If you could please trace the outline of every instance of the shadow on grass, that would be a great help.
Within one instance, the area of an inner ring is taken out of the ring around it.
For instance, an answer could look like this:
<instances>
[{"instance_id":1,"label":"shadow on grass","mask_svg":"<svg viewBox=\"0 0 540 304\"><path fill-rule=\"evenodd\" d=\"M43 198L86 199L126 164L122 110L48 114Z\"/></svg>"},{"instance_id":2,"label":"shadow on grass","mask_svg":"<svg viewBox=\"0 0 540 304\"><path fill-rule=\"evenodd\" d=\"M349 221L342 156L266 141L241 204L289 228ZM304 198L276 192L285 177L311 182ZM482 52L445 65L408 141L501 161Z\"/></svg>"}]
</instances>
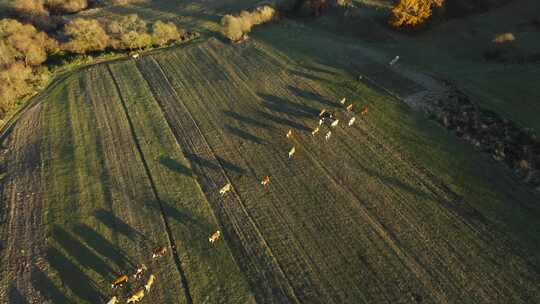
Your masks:
<instances>
[{"instance_id":1,"label":"shadow on grass","mask_svg":"<svg viewBox=\"0 0 540 304\"><path fill-rule=\"evenodd\" d=\"M296 70L289 70L288 72L291 74L304 78L305 78L316 81L325 83L329 83L332 82L328 80L323 78L319 77L303 72Z\"/></svg>"},{"instance_id":2,"label":"shadow on grass","mask_svg":"<svg viewBox=\"0 0 540 304\"><path fill-rule=\"evenodd\" d=\"M239 137L245 140L250 141L257 144L264 144L265 142L266 141L259 137L245 131L236 127L233 127L229 125L225 125L225 129L230 133Z\"/></svg>"},{"instance_id":3,"label":"shadow on grass","mask_svg":"<svg viewBox=\"0 0 540 304\"><path fill-rule=\"evenodd\" d=\"M66 297L62 291L56 287L47 275L42 271L36 267L33 267L31 274L31 278L33 287L53 303L71 303ZM19 303L18 301L13 303Z\"/></svg>"},{"instance_id":4,"label":"shadow on grass","mask_svg":"<svg viewBox=\"0 0 540 304\"><path fill-rule=\"evenodd\" d=\"M272 127L269 125L264 123L257 120L253 118L244 116L232 111L223 111L224 115L228 116L244 123L253 125L254 126L267 129Z\"/></svg>"},{"instance_id":5,"label":"shadow on grass","mask_svg":"<svg viewBox=\"0 0 540 304\"><path fill-rule=\"evenodd\" d=\"M27 304L31 304L26 299L20 292L17 288L14 283L12 283L9 289L9 293L8 297L9 303Z\"/></svg>"},{"instance_id":6,"label":"shadow on grass","mask_svg":"<svg viewBox=\"0 0 540 304\"><path fill-rule=\"evenodd\" d=\"M236 173L239 174L245 174L247 171L244 169L227 160L224 159L224 158L217 156L216 158L225 169Z\"/></svg>"},{"instance_id":7,"label":"shadow on grass","mask_svg":"<svg viewBox=\"0 0 540 304\"><path fill-rule=\"evenodd\" d=\"M303 131L311 131L311 129L300 123L284 118L274 115L262 111L258 111L256 114L262 118L272 121L275 123L289 127L295 129Z\"/></svg>"},{"instance_id":8,"label":"shadow on grass","mask_svg":"<svg viewBox=\"0 0 540 304\"><path fill-rule=\"evenodd\" d=\"M114 271L104 260L89 249L86 245L82 243L67 231L59 226L54 226L52 230L52 234L55 241L71 256L85 269L91 269L104 277L108 277L112 279L112 275Z\"/></svg>"},{"instance_id":9,"label":"shadow on grass","mask_svg":"<svg viewBox=\"0 0 540 304\"><path fill-rule=\"evenodd\" d=\"M122 269L132 268L136 265L131 261L130 261L126 253L119 249L92 228L85 224L81 224L74 227L73 232L77 235L84 241L86 245L90 247L99 254L104 257L115 263Z\"/></svg>"},{"instance_id":10,"label":"shadow on grass","mask_svg":"<svg viewBox=\"0 0 540 304\"><path fill-rule=\"evenodd\" d=\"M120 233L127 237L131 240L135 240L138 236L139 237L146 240L146 237L138 231L113 214L109 211L102 209L97 209L95 212L95 216L98 220L104 224L112 230Z\"/></svg>"},{"instance_id":11,"label":"shadow on grass","mask_svg":"<svg viewBox=\"0 0 540 304\"><path fill-rule=\"evenodd\" d=\"M171 170L185 175L187 176L191 176L193 175L191 169L168 156L160 156L159 159L159 163Z\"/></svg>"},{"instance_id":12,"label":"shadow on grass","mask_svg":"<svg viewBox=\"0 0 540 304\"><path fill-rule=\"evenodd\" d=\"M288 88L293 94L299 97L309 100L313 100L327 106L336 106L339 104L337 103L327 99L321 95L317 93L312 92L303 90L293 86L289 85Z\"/></svg>"},{"instance_id":13,"label":"shadow on grass","mask_svg":"<svg viewBox=\"0 0 540 304\"><path fill-rule=\"evenodd\" d=\"M320 111L311 107L292 102L283 98L272 95L262 93L258 93L258 96L263 99L263 105L267 108L272 111L294 116L302 118L307 118L316 117Z\"/></svg>"},{"instance_id":14,"label":"shadow on grass","mask_svg":"<svg viewBox=\"0 0 540 304\"><path fill-rule=\"evenodd\" d=\"M187 159L199 166L208 168L214 170L219 170L220 166L212 161L203 158L195 154L187 153L185 155Z\"/></svg>"},{"instance_id":15,"label":"shadow on grass","mask_svg":"<svg viewBox=\"0 0 540 304\"><path fill-rule=\"evenodd\" d=\"M47 252L47 259L52 268L57 272L63 285L67 288L72 291L74 295L81 299L90 303L101 303L103 296L96 287L94 282L60 251L54 247L50 247ZM68 302L54 302L57 303L70 303Z\"/></svg>"}]
</instances>

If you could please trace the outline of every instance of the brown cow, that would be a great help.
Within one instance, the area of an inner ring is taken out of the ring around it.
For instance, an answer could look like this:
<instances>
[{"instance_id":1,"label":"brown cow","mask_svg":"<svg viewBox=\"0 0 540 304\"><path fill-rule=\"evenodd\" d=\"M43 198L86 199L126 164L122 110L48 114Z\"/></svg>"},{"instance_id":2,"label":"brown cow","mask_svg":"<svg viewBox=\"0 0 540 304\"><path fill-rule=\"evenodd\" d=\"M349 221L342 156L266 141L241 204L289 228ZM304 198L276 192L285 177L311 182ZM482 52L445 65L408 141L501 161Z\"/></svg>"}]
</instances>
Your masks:
<instances>
[{"instance_id":1,"label":"brown cow","mask_svg":"<svg viewBox=\"0 0 540 304\"><path fill-rule=\"evenodd\" d=\"M290 128L286 134L286 138L291 138L292 136L292 131Z\"/></svg>"},{"instance_id":2,"label":"brown cow","mask_svg":"<svg viewBox=\"0 0 540 304\"><path fill-rule=\"evenodd\" d=\"M133 276L135 280L137 280L142 277L143 273L143 272L147 270L147 266L146 268L145 264L142 264L138 266L134 275Z\"/></svg>"},{"instance_id":3,"label":"brown cow","mask_svg":"<svg viewBox=\"0 0 540 304\"><path fill-rule=\"evenodd\" d=\"M347 106L346 109L348 112L352 112L353 110L353 104L351 104Z\"/></svg>"},{"instance_id":4,"label":"brown cow","mask_svg":"<svg viewBox=\"0 0 540 304\"><path fill-rule=\"evenodd\" d=\"M152 258L159 258L164 256L167 251L167 247L166 246L162 246L157 248L153 251Z\"/></svg>"},{"instance_id":5,"label":"brown cow","mask_svg":"<svg viewBox=\"0 0 540 304\"><path fill-rule=\"evenodd\" d=\"M269 183L270 179L270 177L268 176L264 176L261 182L262 185L265 186Z\"/></svg>"},{"instance_id":6,"label":"brown cow","mask_svg":"<svg viewBox=\"0 0 540 304\"><path fill-rule=\"evenodd\" d=\"M209 242L212 243L216 242L216 241L220 238L221 234L220 230L218 230L209 238Z\"/></svg>"},{"instance_id":7,"label":"brown cow","mask_svg":"<svg viewBox=\"0 0 540 304\"><path fill-rule=\"evenodd\" d=\"M368 106L367 106L363 107L363 108L361 112L362 115L364 115L368 114Z\"/></svg>"},{"instance_id":8,"label":"brown cow","mask_svg":"<svg viewBox=\"0 0 540 304\"><path fill-rule=\"evenodd\" d=\"M114 280L111 284L112 289L113 288L117 288L120 287L127 282L128 282L128 278L129 279L127 275L121 275L121 276Z\"/></svg>"},{"instance_id":9,"label":"brown cow","mask_svg":"<svg viewBox=\"0 0 540 304\"><path fill-rule=\"evenodd\" d=\"M229 183L228 183L220 189L220 194L223 195L228 192L231 191L232 187L233 186Z\"/></svg>"}]
</instances>

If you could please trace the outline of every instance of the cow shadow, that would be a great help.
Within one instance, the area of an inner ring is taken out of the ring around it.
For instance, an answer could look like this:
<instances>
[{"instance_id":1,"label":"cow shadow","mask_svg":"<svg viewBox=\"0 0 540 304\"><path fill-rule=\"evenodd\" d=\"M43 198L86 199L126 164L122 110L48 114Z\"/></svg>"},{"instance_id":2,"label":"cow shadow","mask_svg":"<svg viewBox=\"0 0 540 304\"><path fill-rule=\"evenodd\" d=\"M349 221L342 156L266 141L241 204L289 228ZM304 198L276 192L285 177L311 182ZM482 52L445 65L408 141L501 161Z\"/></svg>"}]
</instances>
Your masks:
<instances>
[{"instance_id":1,"label":"cow shadow","mask_svg":"<svg viewBox=\"0 0 540 304\"><path fill-rule=\"evenodd\" d=\"M138 238L145 239L147 238L137 230L133 228L115 215L109 211L99 208L94 213L95 218L112 230L118 232L133 241L134 241Z\"/></svg>"},{"instance_id":2,"label":"cow shadow","mask_svg":"<svg viewBox=\"0 0 540 304\"><path fill-rule=\"evenodd\" d=\"M160 156L159 159L159 163L164 166L171 170L182 174L191 177L193 174L190 168L180 163L176 160L168 156Z\"/></svg>"},{"instance_id":3,"label":"cow shadow","mask_svg":"<svg viewBox=\"0 0 540 304\"><path fill-rule=\"evenodd\" d=\"M30 302L26 300L26 299L20 292L17 288L13 282L9 288L8 297L8 299L9 303L28 304L30 304Z\"/></svg>"},{"instance_id":4,"label":"cow shadow","mask_svg":"<svg viewBox=\"0 0 540 304\"><path fill-rule=\"evenodd\" d=\"M201 157L195 154L190 153L186 153L185 155L187 159L191 161L193 163L199 166L208 168L214 170L219 170L220 166L214 162L210 160Z\"/></svg>"},{"instance_id":5,"label":"cow shadow","mask_svg":"<svg viewBox=\"0 0 540 304\"><path fill-rule=\"evenodd\" d=\"M85 269L91 269L104 277L112 279L111 274L115 273L113 269L100 257L93 252L88 247L73 236L72 234L61 227L56 225L52 229L52 234L53 238L60 247L80 264Z\"/></svg>"},{"instance_id":6,"label":"cow shadow","mask_svg":"<svg viewBox=\"0 0 540 304\"><path fill-rule=\"evenodd\" d=\"M73 229L73 232L80 238L84 241L86 245L90 247L95 251L102 256L118 265L120 269L131 268L135 266L135 265L128 257L126 253L114 246L110 241L105 238L92 228L85 224L76 225Z\"/></svg>"},{"instance_id":7,"label":"cow shadow","mask_svg":"<svg viewBox=\"0 0 540 304\"><path fill-rule=\"evenodd\" d=\"M222 166L225 169L241 175L245 174L247 172L246 170L227 160L221 157L217 156L216 157L218 161Z\"/></svg>"},{"instance_id":8,"label":"cow shadow","mask_svg":"<svg viewBox=\"0 0 540 304\"><path fill-rule=\"evenodd\" d=\"M79 298L90 303L99 303L103 300L103 296L96 286L95 282L91 279L60 251L54 247L49 247L47 251L47 260L49 264L57 273L63 285ZM70 303L69 302L54 302L57 303Z\"/></svg>"},{"instance_id":9,"label":"cow shadow","mask_svg":"<svg viewBox=\"0 0 540 304\"><path fill-rule=\"evenodd\" d=\"M289 85L288 88L293 94L297 96L308 100L312 100L322 104L326 106L332 107L338 105L338 103L331 101L321 95L317 93L312 92L300 89L296 87Z\"/></svg>"},{"instance_id":10,"label":"cow shadow","mask_svg":"<svg viewBox=\"0 0 540 304\"><path fill-rule=\"evenodd\" d=\"M235 112L229 111L223 111L224 115L225 115L232 118L237 120L243 123L249 124L254 126L262 128L267 129L271 128L271 126L262 122L259 121L253 118L242 115Z\"/></svg>"},{"instance_id":11,"label":"cow shadow","mask_svg":"<svg viewBox=\"0 0 540 304\"><path fill-rule=\"evenodd\" d=\"M31 274L31 278L33 287L53 303L70 303L70 302L61 290L57 288L51 280L43 271L36 267L33 267ZM19 303L18 301L13 303Z\"/></svg>"},{"instance_id":12,"label":"cow shadow","mask_svg":"<svg viewBox=\"0 0 540 304\"><path fill-rule=\"evenodd\" d=\"M243 130L239 128L228 125L225 125L225 129L230 133L239 137L245 140L252 142L256 144L263 144L267 141L257 136Z\"/></svg>"},{"instance_id":13,"label":"cow shadow","mask_svg":"<svg viewBox=\"0 0 540 304\"><path fill-rule=\"evenodd\" d=\"M311 131L311 129L300 123L281 117L261 111L257 111L257 115L264 119L266 119L280 125L288 126L287 127L302 131Z\"/></svg>"},{"instance_id":14,"label":"cow shadow","mask_svg":"<svg viewBox=\"0 0 540 304\"><path fill-rule=\"evenodd\" d=\"M295 103L283 98L268 94L258 93L258 95L263 101L263 105L268 109L272 111L290 115L301 118L307 118L316 117L320 110L315 109L315 108L297 103Z\"/></svg>"}]
</instances>

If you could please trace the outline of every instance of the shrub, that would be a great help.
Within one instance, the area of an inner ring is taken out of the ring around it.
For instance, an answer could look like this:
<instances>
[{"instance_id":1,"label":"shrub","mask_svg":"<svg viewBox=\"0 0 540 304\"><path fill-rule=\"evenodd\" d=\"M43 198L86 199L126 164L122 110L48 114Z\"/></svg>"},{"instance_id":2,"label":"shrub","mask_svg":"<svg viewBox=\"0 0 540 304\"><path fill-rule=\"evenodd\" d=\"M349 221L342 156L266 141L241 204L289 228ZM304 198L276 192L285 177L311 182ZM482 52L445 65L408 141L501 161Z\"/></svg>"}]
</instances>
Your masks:
<instances>
[{"instance_id":1,"label":"shrub","mask_svg":"<svg viewBox=\"0 0 540 304\"><path fill-rule=\"evenodd\" d=\"M237 41L243 38L245 34L249 33L253 26L261 24L267 22L271 20L275 17L276 13L275 9L269 6L257 7L253 12L243 11L238 16L228 15L224 16L221 21L223 28L223 32L226 37L233 41Z\"/></svg>"},{"instance_id":2,"label":"shrub","mask_svg":"<svg viewBox=\"0 0 540 304\"><path fill-rule=\"evenodd\" d=\"M109 44L110 38L97 20L77 18L65 25L65 34L71 39L66 43L65 43L63 48L68 51L81 54L91 51L100 51L105 49Z\"/></svg>"},{"instance_id":3,"label":"shrub","mask_svg":"<svg viewBox=\"0 0 540 304\"><path fill-rule=\"evenodd\" d=\"M88 4L87 0L45 0L45 5L50 12L59 13L75 13L83 10L87 8Z\"/></svg>"},{"instance_id":4,"label":"shrub","mask_svg":"<svg viewBox=\"0 0 540 304\"><path fill-rule=\"evenodd\" d=\"M152 26L152 43L156 45L162 46L174 41L178 40L186 34L181 30L179 31L174 23L170 22L166 23L161 21L156 21Z\"/></svg>"},{"instance_id":5,"label":"shrub","mask_svg":"<svg viewBox=\"0 0 540 304\"><path fill-rule=\"evenodd\" d=\"M397 28L402 27L414 27L419 25L423 23L430 18L433 12L433 7L440 7L444 4L444 0L398 0L392 9L392 13L390 23L392 26Z\"/></svg>"}]
</instances>

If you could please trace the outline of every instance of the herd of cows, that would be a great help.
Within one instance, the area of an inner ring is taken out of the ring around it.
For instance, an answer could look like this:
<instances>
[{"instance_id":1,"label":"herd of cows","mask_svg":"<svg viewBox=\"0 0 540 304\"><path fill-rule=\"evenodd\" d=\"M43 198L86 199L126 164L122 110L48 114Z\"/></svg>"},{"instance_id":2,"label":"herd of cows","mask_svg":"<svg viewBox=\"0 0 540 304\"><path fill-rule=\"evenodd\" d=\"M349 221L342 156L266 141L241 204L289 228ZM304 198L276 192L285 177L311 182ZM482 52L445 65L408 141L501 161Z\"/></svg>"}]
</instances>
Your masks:
<instances>
[{"instance_id":1,"label":"herd of cows","mask_svg":"<svg viewBox=\"0 0 540 304\"><path fill-rule=\"evenodd\" d=\"M326 109L322 109L318 115L319 120L318 125L311 130L312 137L324 129L325 135L325 140L329 140L332 134L332 129L338 126L340 121L334 113ZM150 274L143 287L134 292L127 300L127 303L135 303L141 301L150 290L156 279L155 274ZM346 97L339 102L343 107L342 114L344 118L348 120L348 127L352 126L356 122L356 117L353 108L353 104L346 105ZM144 275L148 270L145 264L139 264L131 277L136 281L142 279ZM111 283L112 289L120 288L129 281L130 275L125 274L120 276ZM162 246L153 250L152 259L157 259L162 257L167 253L167 246ZM212 244L219 240L222 232L218 230L209 237L209 242ZM231 183L228 183L220 189L219 194L224 195L232 190L233 188ZM261 181L261 185L268 186L270 182L270 175L265 175ZM119 303L119 298L115 294L106 304L115 304ZM288 153L288 157L292 158L296 152L296 146L293 146ZM293 139L293 132L290 128L285 135L287 139ZM368 108L366 105L360 112L361 115L366 115L368 112Z\"/></svg>"}]
</instances>

